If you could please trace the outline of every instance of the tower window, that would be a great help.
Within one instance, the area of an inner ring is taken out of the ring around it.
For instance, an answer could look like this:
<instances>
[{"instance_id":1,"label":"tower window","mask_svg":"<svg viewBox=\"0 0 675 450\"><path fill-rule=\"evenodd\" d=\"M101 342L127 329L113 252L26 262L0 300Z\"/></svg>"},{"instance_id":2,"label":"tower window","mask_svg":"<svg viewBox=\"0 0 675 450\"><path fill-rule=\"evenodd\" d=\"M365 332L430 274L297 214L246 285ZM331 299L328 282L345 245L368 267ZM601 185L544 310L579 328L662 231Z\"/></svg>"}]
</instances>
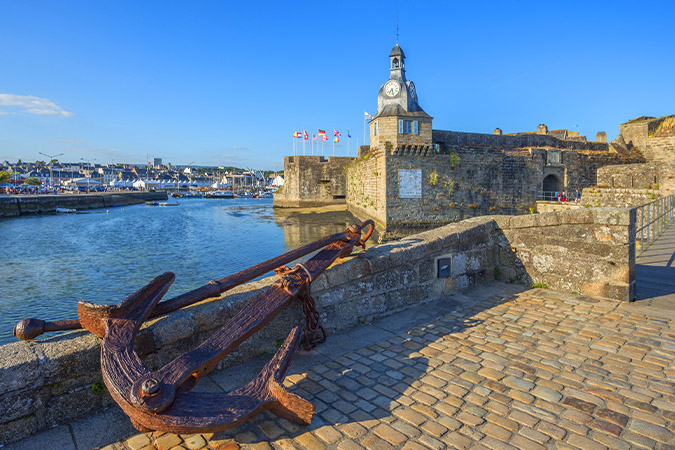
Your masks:
<instances>
[{"instance_id":1,"label":"tower window","mask_svg":"<svg viewBox=\"0 0 675 450\"><path fill-rule=\"evenodd\" d=\"M373 136L377 136L379 133L378 121L373 124Z\"/></svg>"},{"instance_id":2,"label":"tower window","mask_svg":"<svg viewBox=\"0 0 675 450\"><path fill-rule=\"evenodd\" d=\"M398 126L399 130L399 134L419 134L419 121L414 121L404 120L400 119Z\"/></svg>"},{"instance_id":3,"label":"tower window","mask_svg":"<svg viewBox=\"0 0 675 450\"><path fill-rule=\"evenodd\" d=\"M399 62L398 58L394 58L392 62L392 67L395 68L399 68Z\"/></svg>"}]
</instances>

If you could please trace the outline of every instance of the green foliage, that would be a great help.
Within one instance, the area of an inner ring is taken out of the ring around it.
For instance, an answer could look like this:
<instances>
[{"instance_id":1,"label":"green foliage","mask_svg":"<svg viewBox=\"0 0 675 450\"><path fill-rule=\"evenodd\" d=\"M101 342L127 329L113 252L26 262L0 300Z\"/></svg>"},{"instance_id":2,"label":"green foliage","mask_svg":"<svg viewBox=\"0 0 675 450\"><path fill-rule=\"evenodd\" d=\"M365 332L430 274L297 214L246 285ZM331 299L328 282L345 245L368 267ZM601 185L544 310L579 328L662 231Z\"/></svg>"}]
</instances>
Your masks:
<instances>
[{"instance_id":1,"label":"green foliage","mask_svg":"<svg viewBox=\"0 0 675 450\"><path fill-rule=\"evenodd\" d=\"M495 280L499 280L501 276L501 270L499 266L494 266L494 278Z\"/></svg>"},{"instance_id":2,"label":"green foliage","mask_svg":"<svg viewBox=\"0 0 675 450\"><path fill-rule=\"evenodd\" d=\"M531 208L528 208L529 213L531 214L535 214L535 210L534 209L530 207Z\"/></svg>"},{"instance_id":3,"label":"green foliage","mask_svg":"<svg viewBox=\"0 0 675 450\"><path fill-rule=\"evenodd\" d=\"M105 392L105 386L103 382L102 381L98 381L98 382L93 383L90 389L93 394L97 395L103 395Z\"/></svg>"},{"instance_id":4,"label":"green foliage","mask_svg":"<svg viewBox=\"0 0 675 450\"><path fill-rule=\"evenodd\" d=\"M9 181L10 179L11 178L9 173L5 171L0 171L0 183L5 183Z\"/></svg>"},{"instance_id":5,"label":"green foliage","mask_svg":"<svg viewBox=\"0 0 675 450\"><path fill-rule=\"evenodd\" d=\"M40 180L34 177L30 177L24 182L27 184L34 186L39 186L42 184Z\"/></svg>"},{"instance_id":6,"label":"green foliage","mask_svg":"<svg viewBox=\"0 0 675 450\"><path fill-rule=\"evenodd\" d=\"M533 283L529 286L532 288L536 288L547 289L550 288L543 282L535 282L537 283Z\"/></svg>"},{"instance_id":7,"label":"green foliage","mask_svg":"<svg viewBox=\"0 0 675 450\"><path fill-rule=\"evenodd\" d=\"M449 162L453 170L460 161L460 157L456 154L457 153L451 152L449 156Z\"/></svg>"},{"instance_id":8,"label":"green foliage","mask_svg":"<svg viewBox=\"0 0 675 450\"><path fill-rule=\"evenodd\" d=\"M275 193L281 193L283 189L283 185L281 186L273 193L277 194Z\"/></svg>"},{"instance_id":9,"label":"green foliage","mask_svg":"<svg viewBox=\"0 0 675 450\"><path fill-rule=\"evenodd\" d=\"M455 184L453 180L449 180L443 183L447 189L449 199L452 195L454 191L454 188Z\"/></svg>"}]
</instances>

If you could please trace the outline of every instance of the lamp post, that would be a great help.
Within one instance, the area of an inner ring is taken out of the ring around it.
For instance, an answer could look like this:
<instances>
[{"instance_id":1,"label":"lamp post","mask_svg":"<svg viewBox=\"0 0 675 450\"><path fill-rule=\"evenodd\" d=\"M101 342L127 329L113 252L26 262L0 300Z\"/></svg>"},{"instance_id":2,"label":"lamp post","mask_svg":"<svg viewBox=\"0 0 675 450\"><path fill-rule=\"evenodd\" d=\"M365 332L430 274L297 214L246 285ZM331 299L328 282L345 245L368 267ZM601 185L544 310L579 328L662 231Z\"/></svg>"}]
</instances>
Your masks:
<instances>
[{"instance_id":1,"label":"lamp post","mask_svg":"<svg viewBox=\"0 0 675 450\"><path fill-rule=\"evenodd\" d=\"M51 184L53 188L53 172L52 167L53 165L51 163L57 156L61 156L64 154L63 153L55 155L49 155L42 152L39 152L39 154L46 156L50 159L50 184Z\"/></svg>"},{"instance_id":2,"label":"lamp post","mask_svg":"<svg viewBox=\"0 0 675 450\"><path fill-rule=\"evenodd\" d=\"M92 161L96 161L96 159L90 159L80 158L80 160L85 161L88 163L89 171L89 175L87 178L87 193L90 193L90 189L91 169L91 163Z\"/></svg>"}]
</instances>

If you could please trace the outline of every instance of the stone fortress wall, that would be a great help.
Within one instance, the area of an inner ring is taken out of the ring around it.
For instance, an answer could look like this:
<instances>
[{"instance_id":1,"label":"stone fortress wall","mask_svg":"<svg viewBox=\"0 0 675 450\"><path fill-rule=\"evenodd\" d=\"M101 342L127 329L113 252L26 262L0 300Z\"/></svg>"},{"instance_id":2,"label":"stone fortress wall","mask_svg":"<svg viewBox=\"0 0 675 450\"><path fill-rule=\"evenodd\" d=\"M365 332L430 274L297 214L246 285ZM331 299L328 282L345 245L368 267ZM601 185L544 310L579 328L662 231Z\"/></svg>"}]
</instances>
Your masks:
<instances>
[{"instance_id":1,"label":"stone fortress wall","mask_svg":"<svg viewBox=\"0 0 675 450\"><path fill-rule=\"evenodd\" d=\"M358 159L347 167L347 205L352 212L360 217L375 218L386 231L388 238L409 234L411 229L423 229L476 216L502 214L522 214L536 208L535 204L547 176L556 177L562 189L572 192L597 184L596 171L607 164L628 164L645 161L639 153L632 151L621 153L613 152L607 143L561 140L551 136L529 134L516 136L483 134L433 130L434 150L430 152L413 149L387 152L377 148L371 152L368 146L361 146ZM399 170L421 170L421 198L399 198ZM535 144L540 147L526 147Z\"/></svg>"},{"instance_id":2,"label":"stone fortress wall","mask_svg":"<svg viewBox=\"0 0 675 450\"><path fill-rule=\"evenodd\" d=\"M304 156L288 156L284 158L284 185L274 196L274 206L279 207L310 207L345 203L346 192L345 187L346 178L344 174L345 166L355 158L347 157L336 157Z\"/></svg>"},{"instance_id":3,"label":"stone fortress wall","mask_svg":"<svg viewBox=\"0 0 675 450\"><path fill-rule=\"evenodd\" d=\"M658 118L646 116L641 116L625 123L619 126L619 133L625 143L637 147L649 162L656 161L675 161L675 116L666 116Z\"/></svg>"},{"instance_id":4,"label":"stone fortress wall","mask_svg":"<svg viewBox=\"0 0 675 450\"><path fill-rule=\"evenodd\" d=\"M559 290L606 297L620 301L630 301L633 287L635 259L634 250L635 210L594 208L585 210L532 215L479 217L448 225L359 252L330 268L312 283L312 293L330 339L332 333L477 285L495 280L526 283L541 283ZM86 332L75 332L37 342L17 342L0 347L0 445L21 439L43 429L50 428L106 407L116 408L102 381L100 369L100 339ZM276 278L271 277L240 286L222 296L146 322L135 340L136 351L148 367L157 369L181 354L194 348L271 284ZM220 363L219 368L228 367L265 353L274 354L277 341L285 338L291 328L305 321L299 305L295 304L284 310L264 328L246 341Z\"/></svg>"}]
</instances>

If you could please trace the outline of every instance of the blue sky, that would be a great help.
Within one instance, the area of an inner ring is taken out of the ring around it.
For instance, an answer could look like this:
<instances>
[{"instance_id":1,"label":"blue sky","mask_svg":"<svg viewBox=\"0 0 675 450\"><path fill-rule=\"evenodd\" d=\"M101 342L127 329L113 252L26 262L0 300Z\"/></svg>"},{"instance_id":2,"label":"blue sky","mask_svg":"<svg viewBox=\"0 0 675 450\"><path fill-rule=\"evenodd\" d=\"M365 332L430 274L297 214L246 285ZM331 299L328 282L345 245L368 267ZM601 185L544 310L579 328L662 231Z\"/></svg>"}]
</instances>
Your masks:
<instances>
[{"instance_id":1,"label":"blue sky","mask_svg":"<svg viewBox=\"0 0 675 450\"><path fill-rule=\"evenodd\" d=\"M592 139L600 129L614 139L619 124L637 116L675 114L675 51L674 44L675 2L452 2L272 2L62 1L0 0L0 161L46 159L38 153L58 154L63 162L94 158L99 163L119 162L145 163L147 155L175 164L226 165L281 170L284 156L291 152L292 130L338 129L344 137L335 154L347 155L346 130L351 129L351 156L363 141L363 112L376 113L378 87L388 79L388 55L395 42L397 13L408 78L415 81L421 106L434 118L434 129L490 133L498 126L505 132L533 131L539 123L576 130Z\"/></svg>"}]
</instances>

